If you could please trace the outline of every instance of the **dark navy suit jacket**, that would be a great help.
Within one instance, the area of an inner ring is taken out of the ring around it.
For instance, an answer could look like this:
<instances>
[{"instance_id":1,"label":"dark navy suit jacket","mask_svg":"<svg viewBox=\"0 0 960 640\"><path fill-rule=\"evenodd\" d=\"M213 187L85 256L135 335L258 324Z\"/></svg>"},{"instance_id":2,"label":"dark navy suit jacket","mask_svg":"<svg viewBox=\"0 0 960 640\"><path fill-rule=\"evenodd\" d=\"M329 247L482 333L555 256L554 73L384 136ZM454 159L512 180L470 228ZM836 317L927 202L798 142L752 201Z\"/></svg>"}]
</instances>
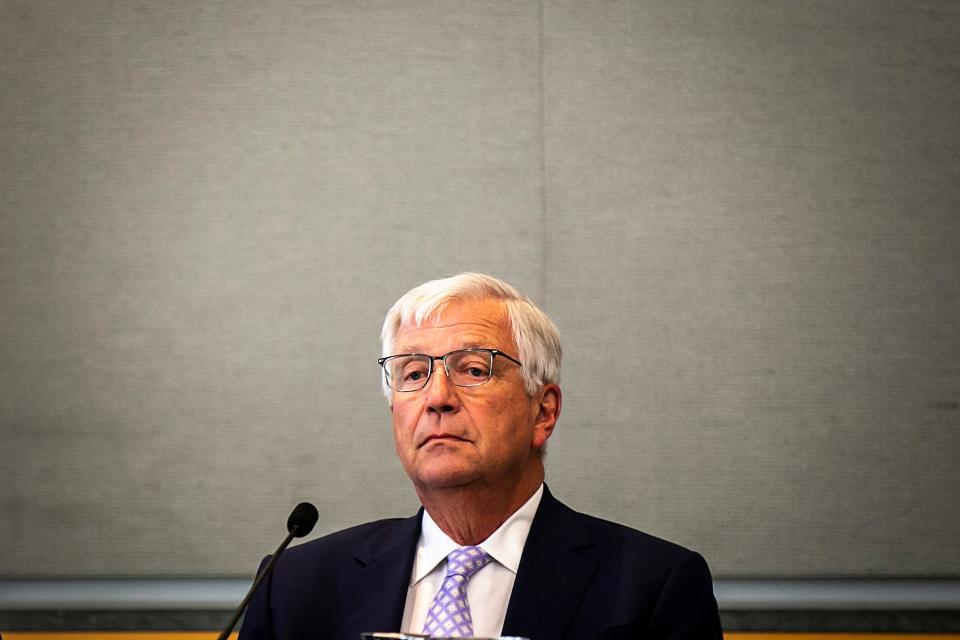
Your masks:
<instances>
[{"instance_id":1,"label":"dark navy suit jacket","mask_svg":"<svg viewBox=\"0 0 960 640\"><path fill-rule=\"evenodd\" d=\"M521 636L532 640L619 639L680 639L719 640L723 637L709 569L700 554L627 527L574 512L545 490L525 546L507 611L502 635ZM347 529L287 550L276 563L272 577L263 583L250 603L239 640L358 640L361 631L400 631L421 519L419 514L411 518L378 521Z\"/></svg>"}]
</instances>

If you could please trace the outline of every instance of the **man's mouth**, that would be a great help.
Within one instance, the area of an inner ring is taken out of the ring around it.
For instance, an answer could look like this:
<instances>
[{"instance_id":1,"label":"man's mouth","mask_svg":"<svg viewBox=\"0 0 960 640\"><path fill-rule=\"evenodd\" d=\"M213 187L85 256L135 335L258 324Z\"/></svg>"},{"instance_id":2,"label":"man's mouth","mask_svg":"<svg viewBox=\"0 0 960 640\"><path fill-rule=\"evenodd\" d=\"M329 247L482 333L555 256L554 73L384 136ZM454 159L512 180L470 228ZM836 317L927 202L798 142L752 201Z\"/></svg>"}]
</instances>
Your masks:
<instances>
[{"instance_id":1,"label":"man's mouth","mask_svg":"<svg viewBox=\"0 0 960 640\"><path fill-rule=\"evenodd\" d=\"M465 439L461 437L450 434L442 433L438 434L433 434L424 439L420 446L422 447L427 445L432 442L443 441L465 441Z\"/></svg>"}]
</instances>

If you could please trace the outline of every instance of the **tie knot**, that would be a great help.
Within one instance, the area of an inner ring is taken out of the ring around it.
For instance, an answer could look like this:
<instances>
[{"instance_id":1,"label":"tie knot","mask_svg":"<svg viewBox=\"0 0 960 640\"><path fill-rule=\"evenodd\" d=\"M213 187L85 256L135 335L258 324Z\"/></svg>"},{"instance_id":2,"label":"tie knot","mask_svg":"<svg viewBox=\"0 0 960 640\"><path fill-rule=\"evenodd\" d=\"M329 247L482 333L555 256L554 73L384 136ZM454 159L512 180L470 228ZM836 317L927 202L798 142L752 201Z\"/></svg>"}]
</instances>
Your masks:
<instances>
[{"instance_id":1,"label":"tie knot","mask_svg":"<svg viewBox=\"0 0 960 640\"><path fill-rule=\"evenodd\" d=\"M475 573L491 561L491 557L481 548L476 546L459 547L447 556L447 577L459 575L468 580Z\"/></svg>"}]
</instances>

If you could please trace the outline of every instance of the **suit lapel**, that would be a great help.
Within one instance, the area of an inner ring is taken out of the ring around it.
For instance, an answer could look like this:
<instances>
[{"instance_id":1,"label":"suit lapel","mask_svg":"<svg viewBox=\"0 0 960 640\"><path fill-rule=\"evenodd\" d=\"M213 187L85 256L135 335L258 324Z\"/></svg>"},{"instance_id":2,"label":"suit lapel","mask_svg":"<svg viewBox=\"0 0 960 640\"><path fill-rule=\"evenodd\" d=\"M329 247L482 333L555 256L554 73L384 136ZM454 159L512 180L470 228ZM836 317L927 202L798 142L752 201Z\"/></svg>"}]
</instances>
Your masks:
<instances>
[{"instance_id":1,"label":"suit lapel","mask_svg":"<svg viewBox=\"0 0 960 640\"><path fill-rule=\"evenodd\" d=\"M345 580L341 586L342 602L351 604L351 608L344 612L344 634L359 638L359 633L367 631L400 631L417 541L420 533L421 512L414 517L399 521L365 542L353 552L353 557L357 566L356 572Z\"/></svg>"},{"instance_id":2,"label":"suit lapel","mask_svg":"<svg viewBox=\"0 0 960 640\"><path fill-rule=\"evenodd\" d=\"M513 635L544 640L557 640L562 637L578 607L586 588L597 568L597 562L583 551L594 544L589 532L579 524L574 512L554 498L546 488L526 542L505 619L503 635Z\"/></svg>"}]
</instances>

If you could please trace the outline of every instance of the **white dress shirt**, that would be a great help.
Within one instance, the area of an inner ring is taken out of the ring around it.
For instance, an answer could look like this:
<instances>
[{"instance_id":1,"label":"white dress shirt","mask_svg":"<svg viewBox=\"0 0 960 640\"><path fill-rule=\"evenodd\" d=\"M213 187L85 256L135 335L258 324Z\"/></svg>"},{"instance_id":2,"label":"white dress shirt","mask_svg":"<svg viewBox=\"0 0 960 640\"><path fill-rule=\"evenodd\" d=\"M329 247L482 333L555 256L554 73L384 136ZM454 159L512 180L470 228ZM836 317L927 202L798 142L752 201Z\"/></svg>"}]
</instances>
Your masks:
<instances>
[{"instance_id":1,"label":"white dress shirt","mask_svg":"<svg viewBox=\"0 0 960 640\"><path fill-rule=\"evenodd\" d=\"M542 483L534 495L484 541L478 545L491 556L492 561L472 576L467 586L467 597L473 622L474 637L496 637L501 634L510 597L526 539L543 494ZM424 509L421 530L407 595L401 629L405 632L418 634L422 632L428 610L445 577L447 555L460 546L445 534Z\"/></svg>"}]
</instances>

